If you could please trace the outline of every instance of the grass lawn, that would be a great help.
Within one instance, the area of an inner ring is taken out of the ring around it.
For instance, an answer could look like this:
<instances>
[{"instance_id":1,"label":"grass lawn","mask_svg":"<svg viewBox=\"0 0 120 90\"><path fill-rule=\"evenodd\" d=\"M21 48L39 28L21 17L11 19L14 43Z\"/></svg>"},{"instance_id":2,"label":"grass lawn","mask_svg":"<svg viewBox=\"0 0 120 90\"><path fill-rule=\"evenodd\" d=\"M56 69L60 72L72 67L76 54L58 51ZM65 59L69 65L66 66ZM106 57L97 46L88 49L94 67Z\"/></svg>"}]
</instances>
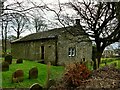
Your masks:
<instances>
[{"instance_id":1,"label":"grass lawn","mask_svg":"<svg viewBox=\"0 0 120 90\"><path fill-rule=\"evenodd\" d=\"M116 68L120 69L120 58L101 58L100 68L101 67L105 66L105 64L104 62L108 63L106 64L109 65L116 63L117 67L116 65ZM90 63L88 63L87 66L90 70L93 70L93 66L90 65Z\"/></svg>"},{"instance_id":2,"label":"grass lawn","mask_svg":"<svg viewBox=\"0 0 120 90\"><path fill-rule=\"evenodd\" d=\"M104 66L105 65L104 62L108 63L106 64L109 65L115 63L118 65L115 67L120 69L120 57L119 59L117 58L102 58L101 61L100 67Z\"/></svg>"},{"instance_id":3,"label":"grass lawn","mask_svg":"<svg viewBox=\"0 0 120 90\"><path fill-rule=\"evenodd\" d=\"M23 64L16 64L16 59L13 59L13 63L10 65L9 70L9 71L4 72L0 72L0 75L2 75L2 80L1 79L0 81L2 81L2 86L4 88L29 88L33 83L37 83L42 84L40 85L44 87L46 84L47 70L47 66L44 64L36 63L38 62L24 60ZM51 66L50 69L51 72L50 77L52 79L56 79L54 80L61 78L62 75L64 71L64 67L60 66ZM17 70L15 69L22 69L24 72L24 81L20 83L11 83L11 79L12 75L13 72ZM102 58L100 66L101 67L105 65L104 62L106 61L108 65L116 62L117 64L117 68L119 68L120 70L120 59L112 58ZM37 67L38 69L38 78L36 79L28 79L29 75L28 76L29 72L29 70L33 67ZM91 71L92 69L92 65L91 67L89 63L88 67ZM0 58L0 63L2 60L2 58Z\"/></svg>"},{"instance_id":4,"label":"grass lawn","mask_svg":"<svg viewBox=\"0 0 120 90\"><path fill-rule=\"evenodd\" d=\"M38 83L42 85L40 86L45 86L46 82L47 72L47 67L46 65L31 61L28 61L24 60L23 64L17 64L16 65L15 60L12 61L14 61L9 67L9 71L1 72L0 73L1 75L2 73L2 87L5 88L25 88L29 87L34 83ZM11 79L12 75L13 72L17 70L15 69L22 69L24 72L24 81L20 83L11 83ZM56 79L61 77L63 73L64 69L64 67L60 66L51 66L50 68L51 74L50 78L52 79ZM28 79L29 75L29 70L33 67L37 67L38 69L38 78L36 79Z\"/></svg>"}]
</instances>

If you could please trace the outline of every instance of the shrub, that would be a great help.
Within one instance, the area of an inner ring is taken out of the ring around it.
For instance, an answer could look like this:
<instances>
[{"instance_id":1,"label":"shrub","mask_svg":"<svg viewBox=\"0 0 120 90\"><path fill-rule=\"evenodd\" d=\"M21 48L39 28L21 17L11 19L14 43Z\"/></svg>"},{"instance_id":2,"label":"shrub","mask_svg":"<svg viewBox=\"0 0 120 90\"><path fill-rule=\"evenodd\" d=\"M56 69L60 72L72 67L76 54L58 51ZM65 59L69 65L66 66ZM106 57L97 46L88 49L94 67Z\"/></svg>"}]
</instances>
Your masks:
<instances>
[{"instance_id":1,"label":"shrub","mask_svg":"<svg viewBox=\"0 0 120 90\"><path fill-rule=\"evenodd\" d=\"M12 64L12 56L10 55L6 55L5 57L5 61L9 63L10 64Z\"/></svg>"},{"instance_id":2,"label":"shrub","mask_svg":"<svg viewBox=\"0 0 120 90\"><path fill-rule=\"evenodd\" d=\"M80 85L84 79L85 80L88 79L89 75L90 77L90 70L88 70L86 66L84 64L76 63L72 63L74 64L69 64L66 69L66 71L64 75L63 79L68 86L70 86L75 87L80 86Z\"/></svg>"}]
</instances>

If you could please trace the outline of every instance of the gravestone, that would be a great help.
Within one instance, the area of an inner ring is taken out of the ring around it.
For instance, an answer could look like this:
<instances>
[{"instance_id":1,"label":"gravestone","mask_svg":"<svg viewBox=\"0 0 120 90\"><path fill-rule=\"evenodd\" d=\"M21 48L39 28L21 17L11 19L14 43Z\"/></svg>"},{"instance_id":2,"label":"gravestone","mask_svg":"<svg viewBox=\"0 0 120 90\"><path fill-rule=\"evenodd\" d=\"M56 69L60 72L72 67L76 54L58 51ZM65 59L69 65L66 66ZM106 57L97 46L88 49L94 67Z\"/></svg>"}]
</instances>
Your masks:
<instances>
[{"instance_id":1,"label":"gravestone","mask_svg":"<svg viewBox=\"0 0 120 90\"><path fill-rule=\"evenodd\" d=\"M12 56L11 55L7 55L6 57L5 55L5 62L9 62L7 63L12 64Z\"/></svg>"},{"instance_id":2,"label":"gravestone","mask_svg":"<svg viewBox=\"0 0 120 90\"><path fill-rule=\"evenodd\" d=\"M8 71L9 69L9 63L7 62L2 62L2 71Z\"/></svg>"},{"instance_id":3,"label":"gravestone","mask_svg":"<svg viewBox=\"0 0 120 90\"><path fill-rule=\"evenodd\" d=\"M47 88L49 89L50 87L55 85L56 81L55 83L55 80L51 79L49 79Z\"/></svg>"},{"instance_id":4,"label":"gravestone","mask_svg":"<svg viewBox=\"0 0 120 90\"><path fill-rule=\"evenodd\" d=\"M38 78L38 71L37 67L35 67L29 70L29 79L34 79Z\"/></svg>"},{"instance_id":5,"label":"gravestone","mask_svg":"<svg viewBox=\"0 0 120 90\"><path fill-rule=\"evenodd\" d=\"M33 84L30 88L30 90L43 90L42 86L41 86L37 83Z\"/></svg>"},{"instance_id":6,"label":"gravestone","mask_svg":"<svg viewBox=\"0 0 120 90\"><path fill-rule=\"evenodd\" d=\"M23 63L23 59L17 59L16 63L18 64Z\"/></svg>"},{"instance_id":7,"label":"gravestone","mask_svg":"<svg viewBox=\"0 0 120 90\"><path fill-rule=\"evenodd\" d=\"M24 79L24 74L23 70L16 70L12 75L12 82L15 83L22 82Z\"/></svg>"}]
</instances>

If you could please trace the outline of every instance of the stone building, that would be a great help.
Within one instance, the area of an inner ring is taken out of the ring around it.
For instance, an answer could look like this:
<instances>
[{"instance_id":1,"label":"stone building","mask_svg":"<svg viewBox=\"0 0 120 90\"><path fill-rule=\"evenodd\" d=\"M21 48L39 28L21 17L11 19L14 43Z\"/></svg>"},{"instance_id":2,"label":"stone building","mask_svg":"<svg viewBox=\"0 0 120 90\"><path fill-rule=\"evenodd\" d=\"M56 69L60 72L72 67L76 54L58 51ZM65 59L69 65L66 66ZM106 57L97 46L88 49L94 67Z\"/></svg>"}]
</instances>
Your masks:
<instances>
[{"instance_id":1,"label":"stone building","mask_svg":"<svg viewBox=\"0 0 120 90\"><path fill-rule=\"evenodd\" d=\"M113 58L111 57L115 56L115 51L113 50L104 50L102 54L102 57L107 58Z\"/></svg>"},{"instance_id":2,"label":"stone building","mask_svg":"<svg viewBox=\"0 0 120 90\"><path fill-rule=\"evenodd\" d=\"M92 43L88 36L87 35L84 31L80 30L80 27L77 25L74 26L62 28L59 28L46 31L37 33L34 33L24 37L18 40L11 42L12 50L12 56L15 58L20 58L32 60L39 61L44 61L45 63L50 62L54 65L62 65L66 63L74 62L78 61L79 62L82 60L91 60L92 56Z\"/></svg>"}]
</instances>

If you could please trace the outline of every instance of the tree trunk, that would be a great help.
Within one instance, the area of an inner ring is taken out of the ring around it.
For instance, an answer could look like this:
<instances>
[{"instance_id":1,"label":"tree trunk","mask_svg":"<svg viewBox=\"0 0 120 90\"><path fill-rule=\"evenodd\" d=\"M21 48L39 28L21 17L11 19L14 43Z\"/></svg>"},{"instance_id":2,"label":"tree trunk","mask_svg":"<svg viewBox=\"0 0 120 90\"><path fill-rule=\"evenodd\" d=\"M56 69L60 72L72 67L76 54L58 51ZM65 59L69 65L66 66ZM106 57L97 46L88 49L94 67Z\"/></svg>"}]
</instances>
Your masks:
<instances>
[{"instance_id":1,"label":"tree trunk","mask_svg":"<svg viewBox=\"0 0 120 90\"><path fill-rule=\"evenodd\" d=\"M21 32L17 31L17 39L21 38L20 37L20 33Z\"/></svg>"},{"instance_id":2,"label":"tree trunk","mask_svg":"<svg viewBox=\"0 0 120 90\"><path fill-rule=\"evenodd\" d=\"M98 50L97 54L97 58L96 56L97 61L96 65L97 63L96 67L97 65L97 68L99 68L101 60L102 55L102 51L99 52Z\"/></svg>"},{"instance_id":3,"label":"tree trunk","mask_svg":"<svg viewBox=\"0 0 120 90\"><path fill-rule=\"evenodd\" d=\"M4 52L4 31L3 22L3 18L2 20L2 32L1 30L2 36L2 53L5 53ZM3 55L4 54L2 54L2 55Z\"/></svg>"},{"instance_id":4,"label":"tree trunk","mask_svg":"<svg viewBox=\"0 0 120 90\"><path fill-rule=\"evenodd\" d=\"M93 67L94 70L98 69L97 68L96 59L94 59L93 62L94 62Z\"/></svg>"},{"instance_id":5,"label":"tree trunk","mask_svg":"<svg viewBox=\"0 0 120 90\"><path fill-rule=\"evenodd\" d=\"M94 63L93 68L95 71L98 67L99 68L102 55L102 51L104 50L100 51L102 50L98 51L96 49L96 51L92 59Z\"/></svg>"},{"instance_id":6,"label":"tree trunk","mask_svg":"<svg viewBox=\"0 0 120 90\"><path fill-rule=\"evenodd\" d=\"M102 54L105 48L104 46L97 45L97 49L96 47L97 50L96 55L97 53L96 57L97 61L97 65L98 67L96 68L99 68L101 60Z\"/></svg>"},{"instance_id":7,"label":"tree trunk","mask_svg":"<svg viewBox=\"0 0 120 90\"><path fill-rule=\"evenodd\" d=\"M98 42L97 41L96 46L93 46L93 50L92 54L93 52L92 59L94 63L93 68L94 70L98 68L99 68L102 55L103 51L105 48L105 46L100 46L100 42Z\"/></svg>"},{"instance_id":8,"label":"tree trunk","mask_svg":"<svg viewBox=\"0 0 120 90\"><path fill-rule=\"evenodd\" d=\"M92 59L94 63L93 65L93 69L96 70L96 50L97 50L95 46L92 46Z\"/></svg>"},{"instance_id":9,"label":"tree trunk","mask_svg":"<svg viewBox=\"0 0 120 90\"><path fill-rule=\"evenodd\" d=\"M4 46L5 44L4 48L5 56L7 53L7 36L8 30L7 29L8 25L8 21L6 21L5 28L5 33L4 31L5 39Z\"/></svg>"}]
</instances>

